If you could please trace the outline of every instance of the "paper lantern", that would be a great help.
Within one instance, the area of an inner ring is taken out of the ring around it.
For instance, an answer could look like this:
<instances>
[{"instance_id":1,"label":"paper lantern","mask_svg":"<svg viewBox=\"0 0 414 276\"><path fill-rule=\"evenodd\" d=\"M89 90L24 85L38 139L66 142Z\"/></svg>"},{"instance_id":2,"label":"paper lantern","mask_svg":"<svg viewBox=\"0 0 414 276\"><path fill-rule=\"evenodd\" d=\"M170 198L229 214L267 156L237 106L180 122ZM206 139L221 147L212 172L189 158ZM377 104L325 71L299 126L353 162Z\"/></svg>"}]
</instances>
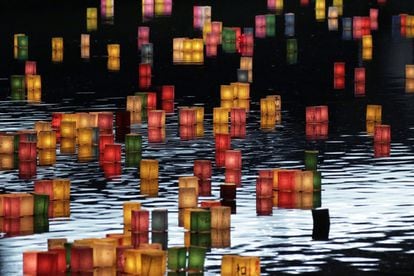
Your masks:
<instances>
[{"instance_id":1,"label":"paper lantern","mask_svg":"<svg viewBox=\"0 0 414 276\"><path fill-rule=\"evenodd\" d=\"M180 108L179 109L179 124L184 126L195 125L196 123L196 110L192 108L182 107Z\"/></svg>"},{"instance_id":2,"label":"paper lantern","mask_svg":"<svg viewBox=\"0 0 414 276\"><path fill-rule=\"evenodd\" d=\"M128 152L141 152L142 148L142 137L140 134L130 133L131 134L127 134L125 140L125 151Z\"/></svg>"},{"instance_id":3,"label":"paper lantern","mask_svg":"<svg viewBox=\"0 0 414 276\"><path fill-rule=\"evenodd\" d=\"M197 194L195 188L191 188L183 187L184 188L179 188L178 201L179 201L178 204L179 208L195 208L197 205Z\"/></svg>"},{"instance_id":4,"label":"paper lantern","mask_svg":"<svg viewBox=\"0 0 414 276\"><path fill-rule=\"evenodd\" d=\"M296 185L300 184L301 180L300 177L301 179L300 171L296 170L281 170L277 172L278 178L278 184L277 189L280 191L294 191L298 190Z\"/></svg>"},{"instance_id":5,"label":"paper lantern","mask_svg":"<svg viewBox=\"0 0 414 276\"><path fill-rule=\"evenodd\" d=\"M33 214L36 216L48 216L49 200L49 195L43 194L39 194L33 193L34 207L34 209ZM1 205L1 201L0 199L0 203Z\"/></svg>"},{"instance_id":6,"label":"paper lantern","mask_svg":"<svg viewBox=\"0 0 414 276\"><path fill-rule=\"evenodd\" d=\"M61 37L52 37L52 50L54 51L63 50L63 38Z\"/></svg>"},{"instance_id":7,"label":"paper lantern","mask_svg":"<svg viewBox=\"0 0 414 276\"><path fill-rule=\"evenodd\" d=\"M301 174L301 183L300 185L296 185L297 187L296 191L302 191L307 193L312 192L313 192L314 188L314 180L313 171L302 171ZM299 186L299 190L298 188Z\"/></svg>"},{"instance_id":8,"label":"paper lantern","mask_svg":"<svg viewBox=\"0 0 414 276\"><path fill-rule=\"evenodd\" d=\"M215 135L215 146L216 150L227 150L231 148L231 139L229 134L221 134L219 133Z\"/></svg>"},{"instance_id":9,"label":"paper lantern","mask_svg":"<svg viewBox=\"0 0 414 276\"><path fill-rule=\"evenodd\" d=\"M194 166L193 171L194 169L194 175L200 179L210 179L212 175L212 165L210 160L195 160L194 162Z\"/></svg>"},{"instance_id":10,"label":"paper lantern","mask_svg":"<svg viewBox=\"0 0 414 276\"><path fill-rule=\"evenodd\" d=\"M221 263L221 276L228 276L237 275L241 271L247 275L256 276L260 276L260 261L259 257L242 256L232 255L223 255Z\"/></svg>"},{"instance_id":11,"label":"paper lantern","mask_svg":"<svg viewBox=\"0 0 414 276\"><path fill-rule=\"evenodd\" d=\"M374 156L375 158L384 157L389 157L390 155L390 150L391 148L389 143L374 143Z\"/></svg>"},{"instance_id":12,"label":"paper lantern","mask_svg":"<svg viewBox=\"0 0 414 276\"><path fill-rule=\"evenodd\" d=\"M105 133L110 134L112 133L113 125L113 113L111 112L99 112L98 115L97 119L98 119L97 125L99 128L101 133Z\"/></svg>"},{"instance_id":13,"label":"paper lantern","mask_svg":"<svg viewBox=\"0 0 414 276\"><path fill-rule=\"evenodd\" d=\"M163 250L145 249L130 249L124 251L125 261L124 272L137 275L164 275L166 266L166 254Z\"/></svg>"},{"instance_id":14,"label":"paper lantern","mask_svg":"<svg viewBox=\"0 0 414 276\"><path fill-rule=\"evenodd\" d=\"M70 263L70 267L72 272L76 272L89 271L93 270L93 250L91 247L81 246L72 246L71 249L70 256L71 254Z\"/></svg>"},{"instance_id":15,"label":"paper lantern","mask_svg":"<svg viewBox=\"0 0 414 276\"><path fill-rule=\"evenodd\" d=\"M380 105L367 105L366 112L366 121L379 122L381 122L382 118L382 106Z\"/></svg>"},{"instance_id":16,"label":"paper lantern","mask_svg":"<svg viewBox=\"0 0 414 276\"><path fill-rule=\"evenodd\" d=\"M186 230L190 230L192 232L210 232L211 226L211 214L210 210L201 209L197 208L189 208L184 210L184 227Z\"/></svg>"},{"instance_id":17,"label":"paper lantern","mask_svg":"<svg viewBox=\"0 0 414 276\"><path fill-rule=\"evenodd\" d=\"M310 107L306 107L306 123L319 123L328 122L328 106L308 106Z\"/></svg>"},{"instance_id":18,"label":"paper lantern","mask_svg":"<svg viewBox=\"0 0 414 276\"><path fill-rule=\"evenodd\" d=\"M307 123L306 126L306 139L312 140L325 139L328 137L328 122L324 122L326 123Z\"/></svg>"},{"instance_id":19,"label":"paper lantern","mask_svg":"<svg viewBox=\"0 0 414 276\"><path fill-rule=\"evenodd\" d=\"M148 110L155 109L156 109L157 105L157 96L155 92L148 92L147 95L147 108Z\"/></svg>"},{"instance_id":20,"label":"paper lantern","mask_svg":"<svg viewBox=\"0 0 414 276\"><path fill-rule=\"evenodd\" d=\"M159 186L158 179L141 179L140 188L140 194L145 195L148 197L156 197L158 196Z\"/></svg>"},{"instance_id":21,"label":"paper lantern","mask_svg":"<svg viewBox=\"0 0 414 276\"><path fill-rule=\"evenodd\" d=\"M149 43L150 29L149 27L145 26L139 26L138 29L138 49L141 49L142 45L148 43Z\"/></svg>"},{"instance_id":22,"label":"paper lantern","mask_svg":"<svg viewBox=\"0 0 414 276\"><path fill-rule=\"evenodd\" d=\"M37 147L40 149L55 149L56 147L56 132L54 131L40 131L38 134L38 135Z\"/></svg>"},{"instance_id":23,"label":"paper lantern","mask_svg":"<svg viewBox=\"0 0 414 276\"><path fill-rule=\"evenodd\" d=\"M268 216L272 215L273 211L273 201L271 197L262 197L260 198L256 198L256 214L259 216Z\"/></svg>"},{"instance_id":24,"label":"paper lantern","mask_svg":"<svg viewBox=\"0 0 414 276\"><path fill-rule=\"evenodd\" d=\"M295 17L294 13L286 13L285 16L285 35L288 36L294 36L295 32Z\"/></svg>"},{"instance_id":25,"label":"paper lantern","mask_svg":"<svg viewBox=\"0 0 414 276\"><path fill-rule=\"evenodd\" d=\"M123 219L124 227L127 227L125 228L130 229L131 223L131 212L134 210L140 210L141 208L141 203L137 202L124 202L123 205Z\"/></svg>"},{"instance_id":26,"label":"paper lantern","mask_svg":"<svg viewBox=\"0 0 414 276\"><path fill-rule=\"evenodd\" d=\"M76 122L68 121L62 121L60 125L60 134L62 138L75 138L76 136Z\"/></svg>"},{"instance_id":27,"label":"paper lantern","mask_svg":"<svg viewBox=\"0 0 414 276\"><path fill-rule=\"evenodd\" d=\"M161 143L165 142L165 128L149 128L148 131L148 142L151 143Z\"/></svg>"},{"instance_id":28,"label":"paper lantern","mask_svg":"<svg viewBox=\"0 0 414 276\"><path fill-rule=\"evenodd\" d=\"M16 168L16 166L15 162L17 161L18 155L14 154L0 154L0 170L11 170Z\"/></svg>"},{"instance_id":29,"label":"paper lantern","mask_svg":"<svg viewBox=\"0 0 414 276\"><path fill-rule=\"evenodd\" d=\"M27 252L23 252L23 274L49 275L53 275L57 274L57 265L58 257L57 253L51 252L29 251L25 251Z\"/></svg>"},{"instance_id":30,"label":"paper lantern","mask_svg":"<svg viewBox=\"0 0 414 276\"><path fill-rule=\"evenodd\" d=\"M230 115L231 123L234 124L238 125L242 124L242 125L246 124L246 110L243 108L232 108L230 111Z\"/></svg>"},{"instance_id":31,"label":"paper lantern","mask_svg":"<svg viewBox=\"0 0 414 276\"><path fill-rule=\"evenodd\" d=\"M142 159L140 165L140 178L143 179L158 179L158 171L159 169L158 160L144 159Z\"/></svg>"},{"instance_id":32,"label":"paper lantern","mask_svg":"<svg viewBox=\"0 0 414 276\"><path fill-rule=\"evenodd\" d=\"M106 144L104 150L104 162L112 163L121 162L121 145L119 144Z\"/></svg>"},{"instance_id":33,"label":"paper lantern","mask_svg":"<svg viewBox=\"0 0 414 276\"><path fill-rule=\"evenodd\" d=\"M148 113L148 128L158 128L165 127L165 111L163 110L149 110Z\"/></svg>"},{"instance_id":34,"label":"paper lantern","mask_svg":"<svg viewBox=\"0 0 414 276\"><path fill-rule=\"evenodd\" d=\"M49 202L49 207L48 214L49 218L53 218L68 217L70 216L70 201L68 200L55 200Z\"/></svg>"},{"instance_id":35,"label":"paper lantern","mask_svg":"<svg viewBox=\"0 0 414 276\"><path fill-rule=\"evenodd\" d=\"M183 270L187 268L187 263L186 265L187 259L187 249L184 247L169 247L168 250L168 263L167 265L169 270L175 271L179 271Z\"/></svg>"},{"instance_id":36,"label":"paper lantern","mask_svg":"<svg viewBox=\"0 0 414 276\"><path fill-rule=\"evenodd\" d=\"M231 225L231 208L226 206L213 206L210 208L211 214L211 228L218 229L230 229Z\"/></svg>"},{"instance_id":37,"label":"paper lantern","mask_svg":"<svg viewBox=\"0 0 414 276\"><path fill-rule=\"evenodd\" d=\"M148 232L149 230L149 212L150 211L141 209L139 210L132 210L131 213L131 232L134 233L139 233Z\"/></svg>"},{"instance_id":38,"label":"paper lantern","mask_svg":"<svg viewBox=\"0 0 414 276\"><path fill-rule=\"evenodd\" d=\"M151 223L151 231L154 232L164 232L168 230L168 210L166 209L153 209L151 215L152 216Z\"/></svg>"},{"instance_id":39,"label":"paper lantern","mask_svg":"<svg viewBox=\"0 0 414 276\"><path fill-rule=\"evenodd\" d=\"M107 46L107 50L108 58L120 58L120 44L108 44Z\"/></svg>"},{"instance_id":40,"label":"paper lantern","mask_svg":"<svg viewBox=\"0 0 414 276\"><path fill-rule=\"evenodd\" d=\"M256 198L261 198L272 197L273 191L273 179L271 178L262 178L260 177L256 179Z\"/></svg>"},{"instance_id":41,"label":"paper lantern","mask_svg":"<svg viewBox=\"0 0 414 276\"><path fill-rule=\"evenodd\" d=\"M39 166L50 166L55 164L56 162L56 150L54 149L39 149L38 153L39 161Z\"/></svg>"},{"instance_id":42,"label":"paper lantern","mask_svg":"<svg viewBox=\"0 0 414 276\"><path fill-rule=\"evenodd\" d=\"M36 174L36 160L31 160L27 161L19 161L19 178L24 179L29 179L33 178Z\"/></svg>"},{"instance_id":43,"label":"paper lantern","mask_svg":"<svg viewBox=\"0 0 414 276\"><path fill-rule=\"evenodd\" d=\"M241 151L239 150L226 150L225 155L225 168L231 170L240 170L241 168L242 160L241 155Z\"/></svg>"},{"instance_id":44,"label":"paper lantern","mask_svg":"<svg viewBox=\"0 0 414 276\"><path fill-rule=\"evenodd\" d=\"M162 86L161 97L162 101L174 101L175 97L175 86L173 85L164 85Z\"/></svg>"},{"instance_id":45,"label":"paper lantern","mask_svg":"<svg viewBox=\"0 0 414 276\"><path fill-rule=\"evenodd\" d=\"M0 154L13 154L15 150L15 139L14 135L6 134L0 134Z\"/></svg>"},{"instance_id":46,"label":"paper lantern","mask_svg":"<svg viewBox=\"0 0 414 276\"><path fill-rule=\"evenodd\" d=\"M119 71L120 69L120 58L114 57L108 57L107 64L107 69L110 71Z\"/></svg>"},{"instance_id":47,"label":"paper lantern","mask_svg":"<svg viewBox=\"0 0 414 276\"><path fill-rule=\"evenodd\" d=\"M219 107L215 107L214 109L213 107L213 123L216 124L228 124L229 116L229 110L226 108Z\"/></svg>"},{"instance_id":48,"label":"paper lantern","mask_svg":"<svg viewBox=\"0 0 414 276\"><path fill-rule=\"evenodd\" d=\"M237 138L244 139L246 136L246 126L245 124L241 125L236 125L232 124L230 127L230 132L231 138Z\"/></svg>"},{"instance_id":49,"label":"paper lantern","mask_svg":"<svg viewBox=\"0 0 414 276\"><path fill-rule=\"evenodd\" d=\"M391 129L389 125L376 125L374 129L374 143L390 143L391 139Z\"/></svg>"},{"instance_id":50,"label":"paper lantern","mask_svg":"<svg viewBox=\"0 0 414 276\"><path fill-rule=\"evenodd\" d=\"M224 199L225 200L235 200L236 198L236 184L232 183L225 183L220 185L220 198Z\"/></svg>"},{"instance_id":51,"label":"paper lantern","mask_svg":"<svg viewBox=\"0 0 414 276\"><path fill-rule=\"evenodd\" d=\"M8 217L15 218L26 216L33 216L34 206L34 200L32 195L24 193L16 193L14 194L8 194L3 197L3 213L4 217Z\"/></svg>"}]
</instances>

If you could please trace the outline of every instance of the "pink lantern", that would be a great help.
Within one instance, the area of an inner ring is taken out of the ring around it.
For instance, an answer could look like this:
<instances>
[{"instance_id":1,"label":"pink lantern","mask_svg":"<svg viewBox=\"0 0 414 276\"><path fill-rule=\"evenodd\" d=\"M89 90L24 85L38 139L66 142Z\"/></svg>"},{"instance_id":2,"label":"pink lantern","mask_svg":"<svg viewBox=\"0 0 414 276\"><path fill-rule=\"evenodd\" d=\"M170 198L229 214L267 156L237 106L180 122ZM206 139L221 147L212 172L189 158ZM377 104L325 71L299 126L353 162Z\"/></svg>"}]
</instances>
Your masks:
<instances>
[{"instance_id":1,"label":"pink lantern","mask_svg":"<svg viewBox=\"0 0 414 276\"><path fill-rule=\"evenodd\" d=\"M132 210L131 213L131 229L132 233L141 233L148 232L149 230L149 212L150 211L141 209L139 210Z\"/></svg>"}]
</instances>

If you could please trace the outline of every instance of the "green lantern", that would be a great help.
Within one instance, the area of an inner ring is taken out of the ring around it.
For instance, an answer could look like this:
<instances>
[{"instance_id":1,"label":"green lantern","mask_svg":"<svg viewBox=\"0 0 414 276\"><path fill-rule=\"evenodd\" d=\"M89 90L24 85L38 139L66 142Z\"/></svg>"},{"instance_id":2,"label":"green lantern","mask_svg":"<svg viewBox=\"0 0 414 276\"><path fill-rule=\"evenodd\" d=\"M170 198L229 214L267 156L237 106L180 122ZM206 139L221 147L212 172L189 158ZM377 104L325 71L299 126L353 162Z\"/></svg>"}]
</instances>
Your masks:
<instances>
[{"instance_id":1,"label":"green lantern","mask_svg":"<svg viewBox=\"0 0 414 276\"><path fill-rule=\"evenodd\" d=\"M125 166L128 167L138 167L142 158L141 153L139 152L126 152L125 157Z\"/></svg>"},{"instance_id":2,"label":"green lantern","mask_svg":"<svg viewBox=\"0 0 414 276\"><path fill-rule=\"evenodd\" d=\"M321 189L322 179L321 172L314 171L313 174L313 179L314 191L320 191Z\"/></svg>"},{"instance_id":3,"label":"green lantern","mask_svg":"<svg viewBox=\"0 0 414 276\"><path fill-rule=\"evenodd\" d=\"M17 39L17 47L20 48L28 48L29 45L28 36L24 35L19 35Z\"/></svg>"},{"instance_id":4,"label":"green lantern","mask_svg":"<svg viewBox=\"0 0 414 276\"><path fill-rule=\"evenodd\" d=\"M287 39L286 44L286 50L288 53L292 53L297 52L297 40L295 39Z\"/></svg>"},{"instance_id":5,"label":"green lantern","mask_svg":"<svg viewBox=\"0 0 414 276\"><path fill-rule=\"evenodd\" d=\"M189 248L189 252L188 269L190 270L201 271L204 269L204 265L206 252L206 248L202 247L198 247L190 246Z\"/></svg>"},{"instance_id":6,"label":"green lantern","mask_svg":"<svg viewBox=\"0 0 414 276\"><path fill-rule=\"evenodd\" d=\"M141 152L142 146L142 136L139 134L134 134L130 133L132 134L127 134L125 138L125 151L128 152Z\"/></svg>"},{"instance_id":7,"label":"green lantern","mask_svg":"<svg viewBox=\"0 0 414 276\"><path fill-rule=\"evenodd\" d=\"M233 42L224 42L223 40L222 44L222 48L223 52L228 53L235 53L236 51L236 44Z\"/></svg>"},{"instance_id":8,"label":"green lantern","mask_svg":"<svg viewBox=\"0 0 414 276\"><path fill-rule=\"evenodd\" d=\"M34 217L34 226L33 224L34 233L42 233L49 232L49 220L47 215L37 215L35 216Z\"/></svg>"},{"instance_id":9,"label":"green lantern","mask_svg":"<svg viewBox=\"0 0 414 276\"><path fill-rule=\"evenodd\" d=\"M28 60L29 52L28 53L28 48L20 48L20 46L17 50L16 57L16 59L21 60Z\"/></svg>"},{"instance_id":10,"label":"green lantern","mask_svg":"<svg viewBox=\"0 0 414 276\"><path fill-rule=\"evenodd\" d=\"M135 95L141 97L141 101L142 105L141 106L142 110L147 109L148 103L148 94L144 92L139 92L135 93ZM144 111L143 114L144 116Z\"/></svg>"},{"instance_id":11,"label":"green lantern","mask_svg":"<svg viewBox=\"0 0 414 276\"><path fill-rule=\"evenodd\" d=\"M25 88L25 79L24 75L12 75L10 79L11 83L11 90L24 90Z\"/></svg>"},{"instance_id":12,"label":"green lantern","mask_svg":"<svg viewBox=\"0 0 414 276\"><path fill-rule=\"evenodd\" d=\"M225 53L235 53L236 51L236 31L230 28L223 28L222 35L222 48Z\"/></svg>"},{"instance_id":13,"label":"green lantern","mask_svg":"<svg viewBox=\"0 0 414 276\"><path fill-rule=\"evenodd\" d=\"M158 243L162 245L162 249L165 250L167 250L168 244L168 232L152 232L151 235L151 239L152 243Z\"/></svg>"},{"instance_id":14,"label":"green lantern","mask_svg":"<svg viewBox=\"0 0 414 276\"><path fill-rule=\"evenodd\" d=\"M193 232L210 232L211 226L211 214L210 210L197 210L191 212L191 223L190 230Z\"/></svg>"},{"instance_id":15,"label":"green lantern","mask_svg":"<svg viewBox=\"0 0 414 276\"><path fill-rule=\"evenodd\" d=\"M19 135L14 135L14 152L17 153L18 153L19 149L20 137Z\"/></svg>"},{"instance_id":16,"label":"green lantern","mask_svg":"<svg viewBox=\"0 0 414 276\"><path fill-rule=\"evenodd\" d=\"M34 203L34 215L37 216L48 216L49 200L49 195L43 194L37 194L33 193Z\"/></svg>"},{"instance_id":17,"label":"green lantern","mask_svg":"<svg viewBox=\"0 0 414 276\"><path fill-rule=\"evenodd\" d=\"M186 269L186 261L187 249L184 247L170 247L172 248L168 248L168 269L176 271L182 270Z\"/></svg>"},{"instance_id":18,"label":"green lantern","mask_svg":"<svg viewBox=\"0 0 414 276\"><path fill-rule=\"evenodd\" d=\"M71 251L73 243L67 243L69 242L65 243L64 242L64 247L66 251L66 263L67 267L69 267L71 263Z\"/></svg>"},{"instance_id":19,"label":"green lantern","mask_svg":"<svg viewBox=\"0 0 414 276\"><path fill-rule=\"evenodd\" d=\"M154 232L164 232L168 230L168 210L166 209L156 209L152 211L151 230Z\"/></svg>"},{"instance_id":20,"label":"green lantern","mask_svg":"<svg viewBox=\"0 0 414 276\"><path fill-rule=\"evenodd\" d=\"M305 170L309 170L316 171L317 169L318 158L318 154L319 152L315 150L305 150L305 156L304 160L305 166Z\"/></svg>"},{"instance_id":21,"label":"green lantern","mask_svg":"<svg viewBox=\"0 0 414 276\"><path fill-rule=\"evenodd\" d=\"M211 238L211 233L209 232L191 232L190 235L190 244L191 246L195 246L207 248L211 248L211 243L212 245Z\"/></svg>"},{"instance_id":22,"label":"green lantern","mask_svg":"<svg viewBox=\"0 0 414 276\"><path fill-rule=\"evenodd\" d=\"M276 30L275 32L276 18L274 14L269 14L265 16L266 24L266 36L271 37L275 36Z\"/></svg>"}]
</instances>

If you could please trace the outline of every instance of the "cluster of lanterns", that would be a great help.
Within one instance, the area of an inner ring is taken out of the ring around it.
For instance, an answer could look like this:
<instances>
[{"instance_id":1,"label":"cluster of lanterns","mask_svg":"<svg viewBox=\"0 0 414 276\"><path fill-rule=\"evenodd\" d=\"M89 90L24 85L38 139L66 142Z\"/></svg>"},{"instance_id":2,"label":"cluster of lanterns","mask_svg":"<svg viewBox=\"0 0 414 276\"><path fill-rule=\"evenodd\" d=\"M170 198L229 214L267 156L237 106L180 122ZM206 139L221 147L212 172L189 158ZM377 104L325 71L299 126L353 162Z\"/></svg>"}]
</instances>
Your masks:
<instances>
[{"instance_id":1,"label":"cluster of lanterns","mask_svg":"<svg viewBox=\"0 0 414 276\"><path fill-rule=\"evenodd\" d=\"M176 64L195 64L200 65L204 63L204 46L203 39L199 38L189 39L191 38L173 38L173 62Z\"/></svg>"},{"instance_id":2,"label":"cluster of lanterns","mask_svg":"<svg viewBox=\"0 0 414 276\"><path fill-rule=\"evenodd\" d=\"M171 0L143 0L142 3L142 15L143 21L145 21L149 20L154 17L154 13L157 16L167 16L171 15L172 11L172 5L173 1Z\"/></svg>"}]
</instances>

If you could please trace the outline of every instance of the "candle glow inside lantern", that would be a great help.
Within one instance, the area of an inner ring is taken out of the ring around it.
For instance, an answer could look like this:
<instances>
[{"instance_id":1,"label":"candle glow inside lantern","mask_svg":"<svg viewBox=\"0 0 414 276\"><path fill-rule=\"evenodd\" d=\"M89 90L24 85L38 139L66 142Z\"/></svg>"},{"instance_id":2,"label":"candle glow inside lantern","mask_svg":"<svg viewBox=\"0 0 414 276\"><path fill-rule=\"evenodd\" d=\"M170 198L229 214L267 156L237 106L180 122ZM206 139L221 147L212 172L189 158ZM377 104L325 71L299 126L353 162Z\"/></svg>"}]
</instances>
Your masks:
<instances>
[{"instance_id":1,"label":"candle glow inside lantern","mask_svg":"<svg viewBox=\"0 0 414 276\"><path fill-rule=\"evenodd\" d=\"M25 251L27 252L23 252L23 273L31 275L56 275L58 271L57 270L58 254L53 252L29 251Z\"/></svg>"},{"instance_id":2,"label":"candle glow inside lantern","mask_svg":"<svg viewBox=\"0 0 414 276\"><path fill-rule=\"evenodd\" d=\"M334 89L344 89L345 87L345 62L335 62L334 65Z\"/></svg>"},{"instance_id":3,"label":"candle glow inside lantern","mask_svg":"<svg viewBox=\"0 0 414 276\"><path fill-rule=\"evenodd\" d=\"M366 112L366 121L373 122L379 122L379 124L382 120L382 106L380 105L367 105Z\"/></svg>"},{"instance_id":4,"label":"candle glow inside lantern","mask_svg":"<svg viewBox=\"0 0 414 276\"><path fill-rule=\"evenodd\" d=\"M165 127L165 121L166 117L165 112L164 110L149 110L148 113L148 128L161 128Z\"/></svg>"},{"instance_id":5,"label":"candle glow inside lantern","mask_svg":"<svg viewBox=\"0 0 414 276\"><path fill-rule=\"evenodd\" d=\"M374 143L387 143L389 144L391 140L391 127L388 125L375 125L374 132Z\"/></svg>"},{"instance_id":6,"label":"candle glow inside lantern","mask_svg":"<svg viewBox=\"0 0 414 276\"><path fill-rule=\"evenodd\" d=\"M247 275L256 276L260 276L260 261L259 257L242 256L234 255L223 255L221 263L221 276L228 276L237 275L241 271Z\"/></svg>"},{"instance_id":7,"label":"candle glow inside lantern","mask_svg":"<svg viewBox=\"0 0 414 276\"><path fill-rule=\"evenodd\" d=\"M150 159L142 159L140 163L140 178L143 179L158 179L159 169L159 167L158 160Z\"/></svg>"},{"instance_id":8,"label":"candle glow inside lantern","mask_svg":"<svg viewBox=\"0 0 414 276\"><path fill-rule=\"evenodd\" d=\"M108 58L120 58L120 44L108 44L107 46L107 50Z\"/></svg>"},{"instance_id":9,"label":"candle glow inside lantern","mask_svg":"<svg viewBox=\"0 0 414 276\"><path fill-rule=\"evenodd\" d=\"M198 200L197 194L195 188L181 187L179 190L178 204L179 208L193 208L197 207L197 198Z\"/></svg>"}]
</instances>

